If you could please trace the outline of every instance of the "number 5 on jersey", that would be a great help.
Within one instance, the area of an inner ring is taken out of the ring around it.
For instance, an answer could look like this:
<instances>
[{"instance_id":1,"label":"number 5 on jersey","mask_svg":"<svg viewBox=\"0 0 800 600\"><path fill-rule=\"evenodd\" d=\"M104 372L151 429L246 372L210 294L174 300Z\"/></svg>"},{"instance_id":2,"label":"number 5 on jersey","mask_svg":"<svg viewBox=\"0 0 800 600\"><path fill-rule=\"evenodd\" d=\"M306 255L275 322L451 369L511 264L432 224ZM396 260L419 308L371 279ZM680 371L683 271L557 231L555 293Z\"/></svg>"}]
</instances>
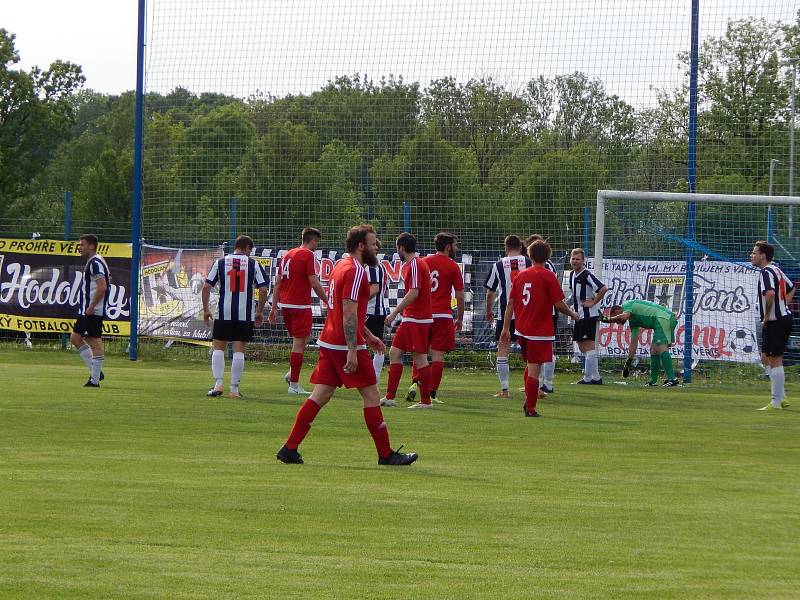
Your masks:
<instances>
[{"instance_id":1,"label":"number 5 on jersey","mask_svg":"<svg viewBox=\"0 0 800 600\"><path fill-rule=\"evenodd\" d=\"M525 283L523 287L521 295L522 295L522 301L523 305L527 306L530 302L531 298L531 294L532 284L530 283Z\"/></svg>"}]
</instances>

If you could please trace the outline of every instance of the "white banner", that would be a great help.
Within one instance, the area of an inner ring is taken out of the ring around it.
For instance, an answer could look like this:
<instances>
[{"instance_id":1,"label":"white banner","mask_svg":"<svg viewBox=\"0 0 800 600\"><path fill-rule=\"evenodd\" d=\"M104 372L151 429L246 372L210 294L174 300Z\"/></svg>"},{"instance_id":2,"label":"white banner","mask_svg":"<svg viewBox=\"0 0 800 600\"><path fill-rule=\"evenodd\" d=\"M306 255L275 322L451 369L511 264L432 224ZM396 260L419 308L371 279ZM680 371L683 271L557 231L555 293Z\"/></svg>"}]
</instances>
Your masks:
<instances>
[{"instance_id":1,"label":"white banner","mask_svg":"<svg viewBox=\"0 0 800 600\"><path fill-rule=\"evenodd\" d=\"M694 265L693 287L694 311L692 328L693 358L742 362L755 362L760 359L756 334L760 326L756 290L759 272L749 265L717 261L696 261ZM636 298L659 303L673 311L678 319L675 342L670 351L675 358L683 357L686 331L685 320L686 269L684 261L652 261L604 259L602 282L610 288L601 304L603 310ZM597 340L599 355L621 357L627 354L630 341L630 326L600 323ZM653 330L640 330L638 355L648 356ZM593 267L591 258L586 264L590 271Z\"/></svg>"}]
</instances>

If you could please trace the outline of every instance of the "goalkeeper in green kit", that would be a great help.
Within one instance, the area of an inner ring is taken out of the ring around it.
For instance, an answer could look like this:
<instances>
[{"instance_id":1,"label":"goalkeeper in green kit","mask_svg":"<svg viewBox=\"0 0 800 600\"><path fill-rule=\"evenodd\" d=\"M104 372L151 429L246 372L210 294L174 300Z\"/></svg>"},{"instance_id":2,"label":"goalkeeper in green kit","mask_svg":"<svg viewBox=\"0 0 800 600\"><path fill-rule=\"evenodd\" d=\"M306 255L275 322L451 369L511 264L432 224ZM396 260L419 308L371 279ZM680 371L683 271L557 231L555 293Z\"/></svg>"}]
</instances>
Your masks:
<instances>
[{"instance_id":1,"label":"goalkeeper in green kit","mask_svg":"<svg viewBox=\"0 0 800 600\"><path fill-rule=\"evenodd\" d=\"M649 386L656 386L662 364L668 379L662 384L666 387L678 386L678 380L675 376L669 348L675 341L675 330L677 326L676 316L667 308L659 304L643 300L632 300L620 305L616 305L612 307L608 316L600 317L604 322L617 323L629 323L631 330L631 340L627 358L623 371L623 377L628 377L632 363L638 347L638 336L640 328L653 329L653 334L650 352L650 377Z\"/></svg>"}]
</instances>

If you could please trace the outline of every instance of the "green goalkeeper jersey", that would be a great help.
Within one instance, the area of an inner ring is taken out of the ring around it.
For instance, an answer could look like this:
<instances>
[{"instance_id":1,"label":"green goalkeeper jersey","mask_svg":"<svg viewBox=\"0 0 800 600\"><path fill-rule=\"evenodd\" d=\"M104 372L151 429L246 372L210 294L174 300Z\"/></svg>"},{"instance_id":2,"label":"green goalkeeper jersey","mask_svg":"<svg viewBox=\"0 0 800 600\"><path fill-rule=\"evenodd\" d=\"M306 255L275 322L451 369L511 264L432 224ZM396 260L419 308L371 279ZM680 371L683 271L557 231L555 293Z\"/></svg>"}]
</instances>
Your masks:
<instances>
[{"instance_id":1,"label":"green goalkeeper jersey","mask_svg":"<svg viewBox=\"0 0 800 600\"><path fill-rule=\"evenodd\" d=\"M664 322L674 319L674 314L667 308L659 304L643 300L631 300L623 304L622 308L624 312L628 312L631 316L628 322L632 330L641 328L654 329Z\"/></svg>"}]
</instances>

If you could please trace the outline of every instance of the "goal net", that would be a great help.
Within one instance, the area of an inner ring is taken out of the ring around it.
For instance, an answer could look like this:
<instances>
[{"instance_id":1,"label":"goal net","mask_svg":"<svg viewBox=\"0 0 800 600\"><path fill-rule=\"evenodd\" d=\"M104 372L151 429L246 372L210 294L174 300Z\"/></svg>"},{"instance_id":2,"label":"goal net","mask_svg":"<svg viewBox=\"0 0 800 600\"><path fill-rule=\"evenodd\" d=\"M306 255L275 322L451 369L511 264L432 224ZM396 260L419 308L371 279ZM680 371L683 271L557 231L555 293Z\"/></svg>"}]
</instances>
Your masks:
<instances>
[{"instance_id":1,"label":"goal net","mask_svg":"<svg viewBox=\"0 0 800 600\"><path fill-rule=\"evenodd\" d=\"M800 260L782 243L788 238L788 211L800 204L800 198L738 195L663 193L600 190L597 195L594 255L589 268L610 288L601 305L606 309L637 298L665 305L679 318L675 344L671 350L673 357L684 362L684 378L690 378L691 370L703 361L723 361L760 364L761 328L756 287L760 271L751 265L750 254L756 241L766 240L776 248L774 261L792 280L800 282ZM602 324L598 334L600 354L606 357L626 356L630 340L630 328L615 324ZM643 357L648 355L651 331L642 330L637 353ZM789 360L798 360L800 338L794 336L790 341Z\"/></svg>"}]
</instances>

